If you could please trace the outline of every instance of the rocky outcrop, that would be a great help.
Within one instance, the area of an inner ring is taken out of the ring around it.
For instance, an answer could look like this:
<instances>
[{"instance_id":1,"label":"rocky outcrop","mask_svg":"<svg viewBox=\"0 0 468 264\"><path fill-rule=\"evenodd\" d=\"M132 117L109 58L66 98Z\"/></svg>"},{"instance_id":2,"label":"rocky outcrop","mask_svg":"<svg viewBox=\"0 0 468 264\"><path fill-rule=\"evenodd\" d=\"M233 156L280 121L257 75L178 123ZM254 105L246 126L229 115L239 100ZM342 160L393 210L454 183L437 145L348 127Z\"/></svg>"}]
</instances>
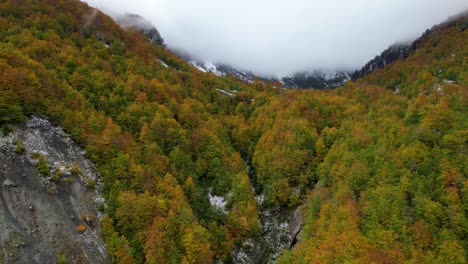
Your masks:
<instances>
[{"instance_id":1,"label":"rocky outcrop","mask_svg":"<svg viewBox=\"0 0 468 264\"><path fill-rule=\"evenodd\" d=\"M27 123L6 136L0 136L0 205L0 263L55 263L66 260L70 263L107 263L111 262L104 244L101 238L99 224L100 212L95 208L104 202L99 192L100 186L98 174L93 164L85 158L83 150L65 134L63 130L44 118L32 117ZM79 225L82 232L77 231Z\"/></svg>"},{"instance_id":2,"label":"rocky outcrop","mask_svg":"<svg viewBox=\"0 0 468 264\"><path fill-rule=\"evenodd\" d=\"M289 244L289 248L292 248L300 239L300 233L302 229L303 221L302 212L298 209L296 209L293 214L289 217L289 237L288 235L289 241L288 239Z\"/></svg>"},{"instance_id":3,"label":"rocky outcrop","mask_svg":"<svg viewBox=\"0 0 468 264\"><path fill-rule=\"evenodd\" d=\"M126 14L116 18L116 22L122 27L126 29L140 32L144 34L153 44L160 45L164 46L164 40L161 36L159 32L156 28L151 22L139 15L135 14Z\"/></svg>"},{"instance_id":4,"label":"rocky outcrop","mask_svg":"<svg viewBox=\"0 0 468 264\"><path fill-rule=\"evenodd\" d=\"M292 210L285 208L278 207L276 208L261 208L260 215L262 234L260 238L249 238L240 245L235 246L233 251L231 253L232 262L239 264L252 264L275 263L277 259L285 249L290 249L297 243L303 223L302 215L299 209Z\"/></svg>"}]
</instances>

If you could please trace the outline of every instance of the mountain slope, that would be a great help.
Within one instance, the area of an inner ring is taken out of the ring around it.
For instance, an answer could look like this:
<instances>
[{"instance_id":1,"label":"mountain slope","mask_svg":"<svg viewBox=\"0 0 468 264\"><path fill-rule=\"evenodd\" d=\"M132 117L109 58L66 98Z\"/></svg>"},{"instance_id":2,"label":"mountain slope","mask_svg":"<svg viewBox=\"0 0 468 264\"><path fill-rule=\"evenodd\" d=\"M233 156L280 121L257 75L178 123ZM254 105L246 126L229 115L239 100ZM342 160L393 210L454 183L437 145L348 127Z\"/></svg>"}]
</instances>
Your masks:
<instances>
[{"instance_id":1,"label":"mountain slope","mask_svg":"<svg viewBox=\"0 0 468 264\"><path fill-rule=\"evenodd\" d=\"M256 80L260 80L271 81L271 80L257 76L251 72L239 70L231 66L222 64L216 64L208 62L203 63L192 60L189 60L189 64L201 71L206 73L210 73L219 76L226 76L226 77L230 76L242 81L249 83L253 83Z\"/></svg>"},{"instance_id":2,"label":"mountain slope","mask_svg":"<svg viewBox=\"0 0 468 264\"><path fill-rule=\"evenodd\" d=\"M349 74L345 72L339 72L327 71L329 72L321 71L315 71L313 72L309 72L295 73L282 78L281 77L281 81L285 87L292 88L312 88L316 89L335 88L345 84L350 78Z\"/></svg>"},{"instance_id":3,"label":"mountain slope","mask_svg":"<svg viewBox=\"0 0 468 264\"><path fill-rule=\"evenodd\" d=\"M256 80L273 83L274 82L278 82L282 84L284 88L298 88L307 89L311 88L316 89L335 88L344 84L351 78L347 72L329 71L318 71L294 73L281 78L265 77L260 76L248 71L240 70L228 65L222 64L216 64L208 62L204 63L188 59L189 64L195 68L203 72L212 74L219 76L233 77L241 81L244 81L251 84Z\"/></svg>"},{"instance_id":4,"label":"mountain slope","mask_svg":"<svg viewBox=\"0 0 468 264\"><path fill-rule=\"evenodd\" d=\"M149 21L139 15L133 14L127 14L129 13L116 17L116 22L123 28L130 30L138 31L144 34L148 38L151 43L159 45L164 45L164 40L161 36L159 32L153 24Z\"/></svg>"},{"instance_id":5,"label":"mountain slope","mask_svg":"<svg viewBox=\"0 0 468 264\"><path fill-rule=\"evenodd\" d=\"M356 71L352 74L352 78L355 79L361 78L372 73L373 71L384 68L387 65L397 60L402 60L408 57L416 48L415 46L406 44L396 44L391 46L385 50L379 55L364 65L361 69Z\"/></svg>"},{"instance_id":6,"label":"mountain slope","mask_svg":"<svg viewBox=\"0 0 468 264\"><path fill-rule=\"evenodd\" d=\"M417 39L412 45L414 49L409 57L403 61L398 60L381 69L377 69L363 79L369 83L380 85L399 93L410 96L416 96L420 93L426 93L444 83L462 85L467 82L467 76L464 71L466 67L466 56L467 48L465 42L467 31L468 12L465 12L460 15L432 28L424 33L421 38Z\"/></svg>"},{"instance_id":7,"label":"mountain slope","mask_svg":"<svg viewBox=\"0 0 468 264\"><path fill-rule=\"evenodd\" d=\"M354 72L351 77L354 79L362 78L370 74L375 71L383 68L387 65L392 63L398 60L403 60L421 48L426 41L429 36L437 32L437 31L444 30L448 27L453 27L463 31L468 27L464 19L467 15L468 11L466 11L455 16L450 18L445 22L439 25L425 31L422 36L417 39L410 44L395 44L391 46L385 50L379 55L367 63L360 69Z\"/></svg>"},{"instance_id":8,"label":"mountain slope","mask_svg":"<svg viewBox=\"0 0 468 264\"><path fill-rule=\"evenodd\" d=\"M318 168L319 182L306 200L304 207L306 221L301 237L301 242L293 249L282 256L279 263L325 263L353 261L361 263L399 263L409 260L419 263L465 263L468 245L465 239L467 223L467 201L463 194L467 189L467 108L468 74L466 65L467 49L466 45L468 16L464 15L453 21L436 26L417 41L417 49L406 58L395 62L337 90L336 94L345 95L358 106L362 102L366 106L347 113L354 116L347 122L342 122L339 128L322 131L324 148L330 149ZM342 136L355 137L347 140Z\"/></svg>"}]
</instances>

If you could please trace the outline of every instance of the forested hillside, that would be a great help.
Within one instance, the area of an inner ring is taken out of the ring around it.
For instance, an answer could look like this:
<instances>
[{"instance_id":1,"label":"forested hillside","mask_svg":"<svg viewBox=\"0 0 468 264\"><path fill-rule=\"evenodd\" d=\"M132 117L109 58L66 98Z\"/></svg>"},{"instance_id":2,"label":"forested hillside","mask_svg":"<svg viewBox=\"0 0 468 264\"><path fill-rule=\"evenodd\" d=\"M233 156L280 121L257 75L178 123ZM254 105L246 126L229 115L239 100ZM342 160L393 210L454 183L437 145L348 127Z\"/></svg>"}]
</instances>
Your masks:
<instances>
[{"instance_id":1,"label":"forested hillside","mask_svg":"<svg viewBox=\"0 0 468 264\"><path fill-rule=\"evenodd\" d=\"M251 84L199 72L161 46L151 44L142 33L123 31L110 17L76 0L2 0L0 4L0 125L5 135L29 115L44 115L62 126L83 147L100 172L106 204L101 222L104 238L113 261L119 263L212 263L219 260L229 264L231 250L248 238L261 236L258 207L301 208L305 223L297 244L279 258L279 263L465 263L468 251L467 154L468 136L467 17L440 27L421 39L421 47L405 60L396 62L361 79L331 91L303 90L278 90L274 85L257 82ZM225 208L210 205L210 196L224 197Z\"/></svg>"}]
</instances>

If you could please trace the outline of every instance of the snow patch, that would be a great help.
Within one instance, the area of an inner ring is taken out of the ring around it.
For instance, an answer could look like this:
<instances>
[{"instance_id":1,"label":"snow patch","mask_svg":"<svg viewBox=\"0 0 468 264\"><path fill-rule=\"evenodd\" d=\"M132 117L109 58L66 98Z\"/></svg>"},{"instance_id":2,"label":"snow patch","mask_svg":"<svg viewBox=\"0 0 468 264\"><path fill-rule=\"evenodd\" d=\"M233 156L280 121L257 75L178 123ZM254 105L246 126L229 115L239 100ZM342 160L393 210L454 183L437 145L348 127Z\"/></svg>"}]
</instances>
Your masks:
<instances>
[{"instance_id":1,"label":"snow patch","mask_svg":"<svg viewBox=\"0 0 468 264\"><path fill-rule=\"evenodd\" d=\"M207 73L207 71L202 65L195 61L190 61L189 64L199 70L203 72Z\"/></svg>"},{"instance_id":2,"label":"snow patch","mask_svg":"<svg viewBox=\"0 0 468 264\"><path fill-rule=\"evenodd\" d=\"M395 95L399 94L400 90L400 85L397 85L394 89L394 93Z\"/></svg>"},{"instance_id":3,"label":"snow patch","mask_svg":"<svg viewBox=\"0 0 468 264\"><path fill-rule=\"evenodd\" d=\"M165 63L165 62L160 59L158 59L158 60L163 67L168 68L170 67Z\"/></svg>"},{"instance_id":4,"label":"snow patch","mask_svg":"<svg viewBox=\"0 0 468 264\"><path fill-rule=\"evenodd\" d=\"M215 195L212 195L212 190L210 187L208 190L208 195L209 201L211 206L219 210L223 213L226 214L227 212L226 208L227 202L224 197Z\"/></svg>"},{"instance_id":5,"label":"snow patch","mask_svg":"<svg viewBox=\"0 0 468 264\"><path fill-rule=\"evenodd\" d=\"M262 192L262 194L255 196L255 201L256 199L257 204L259 207L262 206L262 205L264 201L265 196Z\"/></svg>"},{"instance_id":6,"label":"snow patch","mask_svg":"<svg viewBox=\"0 0 468 264\"><path fill-rule=\"evenodd\" d=\"M221 89L215 89L222 94L232 97L234 96L234 94Z\"/></svg>"},{"instance_id":7,"label":"snow patch","mask_svg":"<svg viewBox=\"0 0 468 264\"><path fill-rule=\"evenodd\" d=\"M219 71L217 67L213 63L209 62L205 62L205 64L204 65L206 70L211 73L217 76L224 76L225 74L223 72Z\"/></svg>"}]
</instances>

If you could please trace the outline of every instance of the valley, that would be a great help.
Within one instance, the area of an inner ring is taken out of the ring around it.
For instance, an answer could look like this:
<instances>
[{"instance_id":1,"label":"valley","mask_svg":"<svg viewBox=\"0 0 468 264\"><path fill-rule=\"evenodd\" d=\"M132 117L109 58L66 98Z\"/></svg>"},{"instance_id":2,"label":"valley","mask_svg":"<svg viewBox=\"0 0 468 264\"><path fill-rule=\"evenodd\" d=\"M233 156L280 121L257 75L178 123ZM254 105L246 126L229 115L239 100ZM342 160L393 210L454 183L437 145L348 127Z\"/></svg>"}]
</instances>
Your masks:
<instances>
[{"instance_id":1,"label":"valley","mask_svg":"<svg viewBox=\"0 0 468 264\"><path fill-rule=\"evenodd\" d=\"M467 259L468 125L467 12L433 27L408 46L392 46L355 73L324 71L297 73L282 79L268 79L230 66L184 58L170 50L158 30L140 15L129 15L116 20L83 2L74 0L44 0L40 1L5 0L0 5L0 263L384 263L465 263Z\"/></svg>"}]
</instances>

